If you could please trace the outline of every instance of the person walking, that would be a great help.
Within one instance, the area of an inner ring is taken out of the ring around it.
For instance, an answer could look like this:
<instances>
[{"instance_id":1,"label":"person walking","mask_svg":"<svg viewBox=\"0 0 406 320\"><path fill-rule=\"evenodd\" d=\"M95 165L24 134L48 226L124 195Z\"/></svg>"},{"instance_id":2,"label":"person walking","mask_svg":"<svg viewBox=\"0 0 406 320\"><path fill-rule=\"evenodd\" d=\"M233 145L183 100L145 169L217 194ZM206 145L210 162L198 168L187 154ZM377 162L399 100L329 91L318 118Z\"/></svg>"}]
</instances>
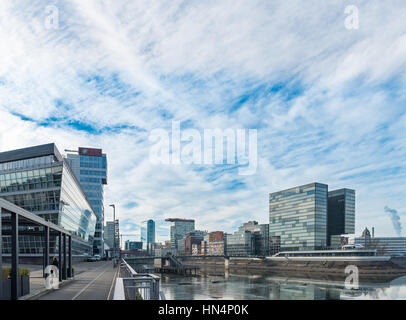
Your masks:
<instances>
[{"instance_id":1,"label":"person walking","mask_svg":"<svg viewBox=\"0 0 406 320\"><path fill-rule=\"evenodd\" d=\"M52 263L52 265L56 266L59 270L59 264L58 260L54 255Z\"/></svg>"}]
</instances>

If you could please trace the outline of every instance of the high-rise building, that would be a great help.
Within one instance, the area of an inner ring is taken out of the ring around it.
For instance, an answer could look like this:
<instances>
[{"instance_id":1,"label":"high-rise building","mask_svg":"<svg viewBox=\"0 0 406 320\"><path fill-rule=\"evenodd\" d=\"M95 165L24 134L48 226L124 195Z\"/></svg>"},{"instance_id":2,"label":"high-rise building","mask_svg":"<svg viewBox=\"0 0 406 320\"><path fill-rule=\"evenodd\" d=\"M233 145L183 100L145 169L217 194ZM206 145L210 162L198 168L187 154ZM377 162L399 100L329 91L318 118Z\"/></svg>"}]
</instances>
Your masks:
<instances>
[{"instance_id":1,"label":"high-rise building","mask_svg":"<svg viewBox=\"0 0 406 320\"><path fill-rule=\"evenodd\" d=\"M113 248L114 246L115 228L115 225L113 221L107 221L104 230L104 240L110 248Z\"/></svg>"},{"instance_id":2,"label":"high-rise building","mask_svg":"<svg viewBox=\"0 0 406 320\"><path fill-rule=\"evenodd\" d=\"M327 245L327 220L328 186L320 183L313 183L269 194L269 235L273 243L280 243L280 251L291 250L312 250L325 248Z\"/></svg>"},{"instance_id":3,"label":"high-rise building","mask_svg":"<svg viewBox=\"0 0 406 320\"><path fill-rule=\"evenodd\" d=\"M104 187L107 183L107 159L106 154L103 154L102 149L87 148L79 147L77 152L68 150L67 159L80 183L86 195L93 207L97 216L96 228L93 246L93 254L97 254L104 255L103 245L104 239Z\"/></svg>"},{"instance_id":4,"label":"high-rise building","mask_svg":"<svg viewBox=\"0 0 406 320\"><path fill-rule=\"evenodd\" d=\"M150 220L144 221L142 222L141 229L141 240L143 243L143 249L148 251L149 253L152 249L152 247L155 242L155 223L153 220L149 219Z\"/></svg>"},{"instance_id":5,"label":"high-rise building","mask_svg":"<svg viewBox=\"0 0 406 320\"><path fill-rule=\"evenodd\" d=\"M332 247L332 238L339 238L340 235L347 234L355 234L355 190L347 189L339 189L339 190L328 191L328 208L327 231L327 245Z\"/></svg>"},{"instance_id":6,"label":"high-rise building","mask_svg":"<svg viewBox=\"0 0 406 320\"><path fill-rule=\"evenodd\" d=\"M195 221L191 219L170 218L165 220L166 221L171 222L170 231L170 236L171 248L178 249L178 240L180 240L184 238L188 232L195 230Z\"/></svg>"},{"instance_id":7,"label":"high-rise building","mask_svg":"<svg viewBox=\"0 0 406 320\"><path fill-rule=\"evenodd\" d=\"M0 196L18 206L60 226L72 232L72 250L74 255L92 254L92 245L95 232L96 216L92 205L88 200L82 187L70 166L61 155L55 144L42 145L10 151L0 153ZM41 254L43 249L43 235L37 231L25 226L19 226L19 243L20 253L30 255ZM8 254L11 248L10 236L3 233L3 252ZM50 234L50 255L55 254L57 250L57 244L56 235ZM7 227L5 222L2 227Z\"/></svg>"}]
</instances>

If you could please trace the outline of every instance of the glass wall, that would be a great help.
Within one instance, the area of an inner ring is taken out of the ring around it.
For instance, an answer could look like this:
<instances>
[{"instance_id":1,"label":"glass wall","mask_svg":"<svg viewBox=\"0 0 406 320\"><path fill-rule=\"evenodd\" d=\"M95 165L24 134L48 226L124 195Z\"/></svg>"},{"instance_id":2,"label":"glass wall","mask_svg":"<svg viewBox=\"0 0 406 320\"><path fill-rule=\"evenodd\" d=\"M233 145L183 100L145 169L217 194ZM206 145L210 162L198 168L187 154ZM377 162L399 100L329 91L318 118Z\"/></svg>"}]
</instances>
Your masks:
<instances>
[{"instance_id":1,"label":"glass wall","mask_svg":"<svg viewBox=\"0 0 406 320\"><path fill-rule=\"evenodd\" d=\"M63 172L61 198L61 211L59 224L66 229L79 236L86 241L90 241L89 236L94 236L96 221L96 217L83 192L79 187L68 165L64 163L65 169Z\"/></svg>"},{"instance_id":2,"label":"glass wall","mask_svg":"<svg viewBox=\"0 0 406 320\"><path fill-rule=\"evenodd\" d=\"M47 156L39 157L28 159L14 161L2 163L0 163L0 171L13 170L29 168L32 168L46 165L50 164L55 161L54 160L54 156L53 155L49 155Z\"/></svg>"},{"instance_id":3,"label":"glass wall","mask_svg":"<svg viewBox=\"0 0 406 320\"><path fill-rule=\"evenodd\" d=\"M25 191L39 189L59 188L61 186L62 166L52 166L54 167L41 168L30 170L24 170L7 173L0 171L0 187L1 193L8 193L20 191Z\"/></svg>"},{"instance_id":4,"label":"glass wall","mask_svg":"<svg viewBox=\"0 0 406 320\"><path fill-rule=\"evenodd\" d=\"M327 244L327 202L328 186L324 184L313 183L308 185L298 187L270 194L269 207L270 216L269 231L270 237L279 237L281 250L307 250L325 248Z\"/></svg>"}]
</instances>

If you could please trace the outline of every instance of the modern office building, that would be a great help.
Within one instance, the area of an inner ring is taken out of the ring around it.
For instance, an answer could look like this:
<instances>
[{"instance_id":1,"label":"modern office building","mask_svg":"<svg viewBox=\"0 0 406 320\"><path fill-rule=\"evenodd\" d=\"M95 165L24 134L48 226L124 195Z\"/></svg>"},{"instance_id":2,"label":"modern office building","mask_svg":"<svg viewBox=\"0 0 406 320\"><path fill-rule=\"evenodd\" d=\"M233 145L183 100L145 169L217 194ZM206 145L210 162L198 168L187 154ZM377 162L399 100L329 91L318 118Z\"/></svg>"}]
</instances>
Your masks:
<instances>
[{"instance_id":1,"label":"modern office building","mask_svg":"<svg viewBox=\"0 0 406 320\"><path fill-rule=\"evenodd\" d=\"M240 226L238 231L231 235L223 236L223 242L225 245L226 250L222 253L231 256L265 256L269 255L269 224L259 224L255 221L250 221ZM210 253L210 248L211 242L209 242L209 255Z\"/></svg>"},{"instance_id":2,"label":"modern office building","mask_svg":"<svg viewBox=\"0 0 406 320\"><path fill-rule=\"evenodd\" d=\"M104 187L107 183L107 158L101 149L87 148L79 147L77 151L67 150L67 160L73 170L95 211L97 218L96 228L93 246L93 254L97 254L104 255L103 245L104 239Z\"/></svg>"},{"instance_id":3,"label":"modern office building","mask_svg":"<svg viewBox=\"0 0 406 320\"><path fill-rule=\"evenodd\" d=\"M259 225L257 221L250 221L248 222L243 224L242 228L251 232L254 238L254 246L253 250L254 250L253 254L257 256L265 256L269 255L269 245L270 247L269 238L269 224L260 224Z\"/></svg>"},{"instance_id":4,"label":"modern office building","mask_svg":"<svg viewBox=\"0 0 406 320\"><path fill-rule=\"evenodd\" d=\"M328 191L328 207L327 230L327 246L336 246L337 242L341 235L348 234L355 234L355 190L347 189L339 189L339 190Z\"/></svg>"},{"instance_id":5,"label":"modern office building","mask_svg":"<svg viewBox=\"0 0 406 320\"><path fill-rule=\"evenodd\" d=\"M254 246L254 235L248 230L243 229L245 228L240 227L238 231L237 231L232 234L228 234L227 236L226 251L228 256L237 256L246 257L255 255Z\"/></svg>"},{"instance_id":6,"label":"modern office building","mask_svg":"<svg viewBox=\"0 0 406 320\"><path fill-rule=\"evenodd\" d=\"M153 245L155 242L155 223L152 219L145 221L142 222L141 227L141 240L143 243L143 249L148 251L149 252L153 249Z\"/></svg>"},{"instance_id":7,"label":"modern office building","mask_svg":"<svg viewBox=\"0 0 406 320\"><path fill-rule=\"evenodd\" d=\"M166 221L171 222L170 231L170 236L171 248L178 249L178 240L180 240L184 238L188 232L194 231L195 229L195 220L191 219L170 218L165 220Z\"/></svg>"},{"instance_id":8,"label":"modern office building","mask_svg":"<svg viewBox=\"0 0 406 320\"><path fill-rule=\"evenodd\" d=\"M181 239L178 239L177 242L177 248L176 248L178 256L179 255L184 255L185 253L185 240L186 236Z\"/></svg>"},{"instance_id":9,"label":"modern office building","mask_svg":"<svg viewBox=\"0 0 406 320\"><path fill-rule=\"evenodd\" d=\"M125 249L126 251L133 250L142 250L143 248L143 243L140 241L134 241L126 240L125 243Z\"/></svg>"},{"instance_id":10,"label":"modern office building","mask_svg":"<svg viewBox=\"0 0 406 320\"><path fill-rule=\"evenodd\" d=\"M309 184L270 194L269 206L270 218L269 229L270 255L279 251L300 250L314 250L340 246L343 242L346 234L353 234L355 231L355 191L350 189L343 189L328 191L328 185L319 183Z\"/></svg>"},{"instance_id":11,"label":"modern office building","mask_svg":"<svg viewBox=\"0 0 406 320\"><path fill-rule=\"evenodd\" d=\"M16 205L64 228L72 233L72 249L74 255L92 254L92 247L96 221L96 215L93 208L80 184L68 163L64 159L55 145L49 144L9 151L0 153L0 196ZM19 231L19 245L21 256L25 254L33 256L42 254L43 246L43 235L39 227L24 226L21 220ZM6 254L10 253L11 247L8 222L6 214L3 223L3 252ZM57 250L57 236L50 234L50 255L55 254Z\"/></svg>"},{"instance_id":12,"label":"modern office building","mask_svg":"<svg viewBox=\"0 0 406 320\"><path fill-rule=\"evenodd\" d=\"M281 251L292 250L313 250L326 248L327 244L327 236L328 186L320 183L313 183L269 194L269 235L273 240L274 243L279 241Z\"/></svg>"},{"instance_id":13,"label":"modern office building","mask_svg":"<svg viewBox=\"0 0 406 320\"><path fill-rule=\"evenodd\" d=\"M114 239L115 235L114 222L112 221L108 221L107 220L106 225L104 228L104 240L108 245L111 248L115 247L114 246Z\"/></svg>"}]
</instances>

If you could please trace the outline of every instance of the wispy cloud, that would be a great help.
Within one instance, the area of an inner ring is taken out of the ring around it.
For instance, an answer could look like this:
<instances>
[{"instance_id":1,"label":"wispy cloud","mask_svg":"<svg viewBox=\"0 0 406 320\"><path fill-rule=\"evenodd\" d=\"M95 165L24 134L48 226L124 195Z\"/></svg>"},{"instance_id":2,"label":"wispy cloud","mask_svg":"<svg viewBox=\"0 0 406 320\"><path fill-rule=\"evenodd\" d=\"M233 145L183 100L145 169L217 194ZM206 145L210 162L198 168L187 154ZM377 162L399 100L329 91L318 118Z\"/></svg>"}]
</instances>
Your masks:
<instances>
[{"instance_id":1,"label":"wispy cloud","mask_svg":"<svg viewBox=\"0 0 406 320\"><path fill-rule=\"evenodd\" d=\"M82 145L100 147L108 154L110 179L105 202L118 204L118 216L130 226L149 218L159 220L161 240L167 231L163 218L171 216L196 218L198 228L213 230L222 228L230 232L239 222L255 219L261 222L268 221L268 192L312 181L326 182L333 187L349 187L357 190L357 232L372 224L378 225L377 234L393 234L390 222L382 218L381 209L387 202L405 212L406 204L404 199L406 142L405 78L406 70L406 4L400 0L383 2L353 1L360 11L360 30L347 30L344 26L344 4L315 1L180 1L90 1L54 2L2 0L0 6L0 149L4 150L54 141L63 149ZM228 170L224 167L154 166L148 160L149 147L148 134L154 128L170 128L172 120L179 120L193 128L258 128L258 170L254 176L239 176L236 169ZM59 9L59 29L45 29L46 7L51 3Z\"/></svg>"}]
</instances>

